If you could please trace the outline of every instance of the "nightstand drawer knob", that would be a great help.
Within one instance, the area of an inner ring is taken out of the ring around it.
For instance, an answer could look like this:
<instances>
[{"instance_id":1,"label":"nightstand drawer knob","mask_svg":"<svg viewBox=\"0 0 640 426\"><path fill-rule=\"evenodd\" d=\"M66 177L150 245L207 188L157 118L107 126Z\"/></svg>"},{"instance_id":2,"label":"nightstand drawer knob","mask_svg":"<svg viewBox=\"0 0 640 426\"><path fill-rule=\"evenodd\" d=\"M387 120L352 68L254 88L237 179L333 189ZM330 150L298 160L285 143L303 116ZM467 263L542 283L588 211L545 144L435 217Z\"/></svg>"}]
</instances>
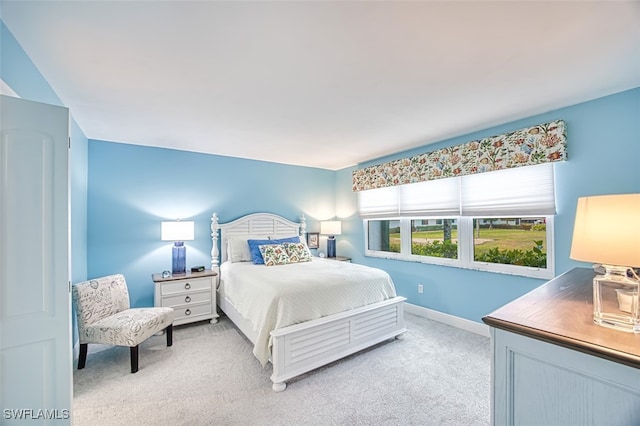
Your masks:
<instances>
[{"instance_id":1,"label":"nightstand drawer knob","mask_svg":"<svg viewBox=\"0 0 640 426\"><path fill-rule=\"evenodd\" d=\"M190 296L186 296L185 298L185 302L188 303L191 301L191 297Z\"/></svg>"},{"instance_id":2,"label":"nightstand drawer knob","mask_svg":"<svg viewBox=\"0 0 640 426\"><path fill-rule=\"evenodd\" d=\"M184 287L186 288L184 289L190 289L191 287L190 283L186 283Z\"/></svg>"},{"instance_id":3,"label":"nightstand drawer knob","mask_svg":"<svg viewBox=\"0 0 640 426\"><path fill-rule=\"evenodd\" d=\"M186 309L185 311L185 315L187 316L191 315L191 311L190 309Z\"/></svg>"}]
</instances>

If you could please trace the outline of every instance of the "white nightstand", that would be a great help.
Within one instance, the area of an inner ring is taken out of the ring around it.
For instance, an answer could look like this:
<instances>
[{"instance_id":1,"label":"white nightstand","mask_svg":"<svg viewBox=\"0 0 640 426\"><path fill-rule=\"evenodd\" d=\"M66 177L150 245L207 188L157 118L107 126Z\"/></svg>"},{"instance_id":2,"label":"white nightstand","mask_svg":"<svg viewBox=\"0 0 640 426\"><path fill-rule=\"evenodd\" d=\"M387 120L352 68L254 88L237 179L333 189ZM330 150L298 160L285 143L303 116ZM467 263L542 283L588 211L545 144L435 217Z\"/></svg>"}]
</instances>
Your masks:
<instances>
[{"instance_id":1,"label":"white nightstand","mask_svg":"<svg viewBox=\"0 0 640 426\"><path fill-rule=\"evenodd\" d=\"M188 272L183 275L164 277L160 274L153 274L152 278L155 284L154 303L155 307L172 307L175 311L174 325L179 325L209 319L212 324L217 323L215 280L217 273L210 270L206 270L202 272Z\"/></svg>"}]
</instances>

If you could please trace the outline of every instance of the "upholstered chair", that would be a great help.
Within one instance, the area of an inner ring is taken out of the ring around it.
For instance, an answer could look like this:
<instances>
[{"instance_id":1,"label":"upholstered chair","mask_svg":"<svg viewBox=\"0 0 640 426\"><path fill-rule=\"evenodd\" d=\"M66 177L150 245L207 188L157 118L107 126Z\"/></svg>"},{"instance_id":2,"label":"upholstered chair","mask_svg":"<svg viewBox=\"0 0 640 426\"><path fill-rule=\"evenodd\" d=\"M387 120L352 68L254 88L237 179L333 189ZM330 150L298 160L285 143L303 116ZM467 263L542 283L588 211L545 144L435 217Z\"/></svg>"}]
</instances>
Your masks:
<instances>
[{"instance_id":1,"label":"upholstered chair","mask_svg":"<svg viewBox=\"0 0 640 426\"><path fill-rule=\"evenodd\" d=\"M73 288L73 299L76 310L80 349L77 369L84 368L87 355L88 343L130 347L131 372L135 374L138 370L138 345L152 335L165 330L167 346L172 346L172 331L174 316L173 308L137 308L131 309L127 285L123 274L116 274L75 284Z\"/></svg>"}]
</instances>

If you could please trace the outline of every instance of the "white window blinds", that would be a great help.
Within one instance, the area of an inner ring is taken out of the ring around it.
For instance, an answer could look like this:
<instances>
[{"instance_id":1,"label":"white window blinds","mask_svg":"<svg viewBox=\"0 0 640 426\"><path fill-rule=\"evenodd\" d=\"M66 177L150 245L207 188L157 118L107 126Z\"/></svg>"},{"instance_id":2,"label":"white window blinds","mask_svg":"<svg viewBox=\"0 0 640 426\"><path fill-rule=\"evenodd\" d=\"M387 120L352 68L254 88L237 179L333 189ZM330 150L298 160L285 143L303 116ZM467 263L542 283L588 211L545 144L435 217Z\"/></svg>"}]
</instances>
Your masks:
<instances>
[{"instance_id":1,"label":"white window blinds","mask_svg":"<svg viewBox=\"0 0 640 426\"><path fill-rule=\"evenodd\" d=\"M397 216L399 213L399 191L397 186L392 187L386 187L359 192L358 197L359 211L361 216L372 217Z\"/></svg>"},{"instance_id":2,"label":"white window blinds","mask_svg":"<svg viewBox=\"0 0 640 426\"><path fill-rule=\"evenodd\" d=\"M538 215L552 215L556 213L555 198L554 172L552 163L541 164L472 175L462 177L461 194L461 210L463 216L488 217Z\"/></svg>"},{"instance_id":3,"label":"white window blinds","mask_svg":"<svg viewBox=\"0 0 640 426\"><path fill-rule=\"evenodd\" d=\"M397 186L400 193L399 202L400 216L458 216L460 213L460 179L454 178L452 179L442 179Z\"/></svg>"},{"instance_id":4,"label":"white window blinds","mask_svg":"<svg viewBox=\"0 0 640 426\"><path fill-rule=\"evenodd\" d=\"M534 215L555 215L555 193L553 163L539 165L522 167L459 177L442 179L363 191L358 192L360 215L364 217L431 216L447 217L451 216L498 217Z\"/></svg>"}]
</instances>

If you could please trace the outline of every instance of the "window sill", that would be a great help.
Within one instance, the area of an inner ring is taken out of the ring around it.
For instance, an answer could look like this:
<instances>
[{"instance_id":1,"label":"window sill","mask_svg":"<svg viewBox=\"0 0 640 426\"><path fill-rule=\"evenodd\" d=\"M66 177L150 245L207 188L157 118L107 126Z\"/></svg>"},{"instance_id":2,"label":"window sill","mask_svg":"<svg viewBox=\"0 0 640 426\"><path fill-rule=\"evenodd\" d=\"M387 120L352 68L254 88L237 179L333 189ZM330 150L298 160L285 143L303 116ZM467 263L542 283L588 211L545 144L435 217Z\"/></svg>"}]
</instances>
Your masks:
<instances>
[{"instance_id":1,"label":"window sill","mask_svg":"<svg viewBox=\"0 0 640 426\"><path fill-rule=\"evenodd\" d=\"M437 258L427 258L420 256L403 256L398 253L377 252L373 251L366 251L364 255L367 257L408 262L419 263L430 265L451 267L460 269L509 275L548 280L555 277L553 269L544 269L529 267L510 265L504 265L481 262L473 262L468 265L464 265L459 259Z\"/></svg>"}]
</instances>

